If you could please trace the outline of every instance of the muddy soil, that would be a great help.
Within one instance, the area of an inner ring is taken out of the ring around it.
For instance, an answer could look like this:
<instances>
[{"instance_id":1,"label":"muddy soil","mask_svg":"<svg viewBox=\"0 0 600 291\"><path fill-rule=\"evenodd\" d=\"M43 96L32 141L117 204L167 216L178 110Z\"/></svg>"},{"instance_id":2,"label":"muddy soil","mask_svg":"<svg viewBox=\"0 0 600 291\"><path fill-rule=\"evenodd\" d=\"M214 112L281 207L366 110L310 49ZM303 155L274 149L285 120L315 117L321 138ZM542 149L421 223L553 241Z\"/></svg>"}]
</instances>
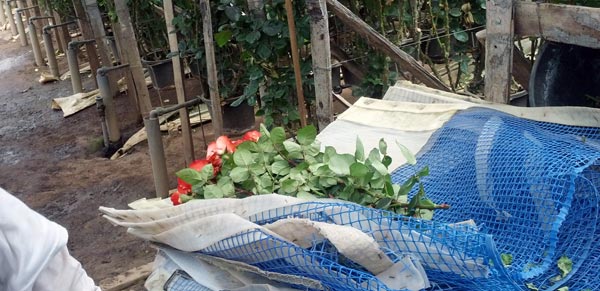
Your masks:
<instances>
[{"instance_id":1,"label":"muddy soil","mask_svg":"<svg viewBox=\"0 0 600 291\"><path fill-rule=\"evenodd\" d=\"M38 81L40 74L35 68L30 47L21 47L18 42L8 40L10 32L0 30L0 186L22 200L33 209L65 227L69 233L69 249L96 282L152 261L155 253L148 243L127 234L123 228L115 227L102 218L98 211L99 205L125 209L128 203L144 197L151 198L155 195L147 143L143 142L122 158L112 161L105 158L101 155L102 133L95 105L64 119L61 111L53 111L50 106L53 98L71 95L71 85L69 80L41 85ZM126 139L142 127L142 123L130 98L124 94L115 99L123 138ZM176 187L175 171L184 167L181 139L179 133L173 132L163 137L172 189ZM197 127L194 137L196 152L199 157L203 146L201 130ZM163 90L160 95L165 99L176 100L174 90ZM67 66L65 58L59 58L60 73L67 72ZM88 90L92 88L94 82L88 77L83 78ZM203 127L208 139L212 140L210 124ZM152 92L154 106L159 106L156 92ZM131 290L144 290L139 283Z\"/></svg>"}]
</instances>

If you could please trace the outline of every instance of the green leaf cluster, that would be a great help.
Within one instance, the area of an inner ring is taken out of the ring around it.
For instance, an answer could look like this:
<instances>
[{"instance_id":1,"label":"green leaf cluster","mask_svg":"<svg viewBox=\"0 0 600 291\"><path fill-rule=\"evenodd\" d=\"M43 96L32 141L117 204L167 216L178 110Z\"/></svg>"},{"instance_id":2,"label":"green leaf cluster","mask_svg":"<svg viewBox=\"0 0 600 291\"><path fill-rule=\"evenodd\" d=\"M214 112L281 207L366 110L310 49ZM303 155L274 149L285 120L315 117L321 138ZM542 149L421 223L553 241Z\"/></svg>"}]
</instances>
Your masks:
<instances>
[{"instance_id":1,"label":"green leaf cluster","mask_svg":"<svg viewBox=\"0 0 600 291\"><path fill-rule=\"evenodd\" d=\"M420 217L431 217L432 210L440 208L426 197L424 188L420 180L430 172L427 167L415 172L411 178L401 185L392 183L388 168L392 161L391 157L387 155L387 144L382 138L378 147L366 152L360 139L356 139L356 149L354 154L338 153L334 147L326 146L322 152L320 143L316 140L317 130L313 125L298 130L296 137L288 138L284 129L279 126L270 130L261 124L261 138L256 142L245 142L239 145L234 153L230 153L222 155L222 167L220 173L214 178L212 166L207 166L200 172L190 169L184 169L178 172L177 176L192 185L192 197L199 198L246 197L251 195L276 193L304 198L336 198L378 208L392 210L398 213ZM403 153L410 164L415 164L415 158L405 147L401 147ZM408 199L409 192L418 185L417 192L412 198Z\"/></svg>"}]
</instances>

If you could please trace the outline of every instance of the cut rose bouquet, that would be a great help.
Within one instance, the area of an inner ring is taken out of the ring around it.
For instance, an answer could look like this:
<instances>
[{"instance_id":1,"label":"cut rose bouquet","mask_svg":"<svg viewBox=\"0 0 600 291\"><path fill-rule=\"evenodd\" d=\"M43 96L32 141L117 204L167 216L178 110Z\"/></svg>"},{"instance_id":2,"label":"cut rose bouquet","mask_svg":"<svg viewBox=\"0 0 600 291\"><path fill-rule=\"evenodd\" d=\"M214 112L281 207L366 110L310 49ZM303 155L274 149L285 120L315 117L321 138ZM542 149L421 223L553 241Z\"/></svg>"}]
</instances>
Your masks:
<instances>
[{"instance_id":1,"label":"cut rose bouquet","mask_svg":"<svg viewBox=\"0 0 600 291\"><path fill-rule=\"evenodd\" d=\"M336 198L374 207L391 210L401 214L420 217L430 217L434 209L446 209L450 206L446 204L437 205L427 198L420 179L428 174L428 167L422 168L401 185L392 183L388 168L392 161L391 157L387 155L387 144L383 139L379 141L379 146L367 154L359 138L356 142L356 150L354 154L337 153L334 147L328 146L321 152L321 146L316 139L317 131L313 125L300 129L296 137L288 139L283 128L278 127L269 131L261 124L261 131L249 131L241 139L233 140L226 136L221 136L208 145L206 159L194 161L188 168L178 171L178 189L170 196L174 206L194 199L202 199L236 197L246 197L252 195L276 193L304 198ZM415 158L403 145L397 144L410 164L416 164ZM418 183L418 191L408 200L408 194Z\"/></svg>"}]
</instances>

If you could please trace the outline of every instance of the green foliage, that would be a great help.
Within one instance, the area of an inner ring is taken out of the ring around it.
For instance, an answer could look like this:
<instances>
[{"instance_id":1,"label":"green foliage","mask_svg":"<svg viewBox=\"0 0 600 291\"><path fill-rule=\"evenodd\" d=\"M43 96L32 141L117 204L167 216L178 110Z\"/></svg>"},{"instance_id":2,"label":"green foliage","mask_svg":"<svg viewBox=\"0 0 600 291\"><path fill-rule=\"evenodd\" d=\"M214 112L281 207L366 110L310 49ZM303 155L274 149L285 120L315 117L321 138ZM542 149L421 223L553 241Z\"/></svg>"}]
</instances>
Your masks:
<instances>
[{"instance_id":1,"label":"green foliage","mask_svg":"<svg viewBox=\"0 0 600 291\"><path fill-rule=\"evenodd\" d=\"M365 157L362 142L357 138L356 155L337 153L333 147L327 147L322 153L320 144L316 140L317 130L313 125L300 129L295 139L286 139L284 128L278 127L269 130L262 124L261 129L262 137L256 142L245 142L239 145L234 153L224 153L221 171L216 177L212 177L213 166L207 166L200 172L190 169L184 169L177 172L177 176L192 186L192 197L199 198L244 197L248 195L277 193L305 198L328 198L333 197L365 205L392 210L405 215L431 218L433 209L448 208L444 205L437 205L427 198L420 179L429 173L427 166L416 173L403 185L393 184L385 161L391 159L387 154L387 144L382 138L378 147L370 151L369 155ZM407 194L418 184L417 194L409 200Z\"/></svg>"},{"instance_id":2,"label":"green foliage","mask_svg":"<svg viewBox=\"0 0 600 291\"><path fill-rule=\"evenodd\" d=\"M264 84L266 91L261 100L261 107L257 114L265 116L265 122L268 126L281 125L292 128L300 118L291 92L295 92L295 84L294 73L290 56L290 38L287 26L287 19L283 1L266 1L259 14L249 8L246 0L220 0L210 1L215 45L215 53L220 93L223 99L233 100L233 107L245 102L251 105L257 104L259 88ZM187 5L183 13L176 16L173 21L176 31L181 35L179 44L180 54L193 59L193 65L199 68L200 78L206 82L204 44L201 17L197 1L178 0L183 3L176 5ZM295 1L294 5L298 44L302 45L307 44L310 38L308 16L303 1ZM305 95L310 103L314 99L313 85L309 78L311 71L311 62L310 55L305 54L301 60L302 75Z\"/></svg>"},{"instance_id":3,"label":"green foliage","mask_svg":"<svg viewBox=\"0 0 600 291\"><path fill-rule=\"evenodd\" d=\"M513 261L513 257L512 254L501 253L501 259L504 266L509 266L511 265Z\"/></svg>"}]
</instances>

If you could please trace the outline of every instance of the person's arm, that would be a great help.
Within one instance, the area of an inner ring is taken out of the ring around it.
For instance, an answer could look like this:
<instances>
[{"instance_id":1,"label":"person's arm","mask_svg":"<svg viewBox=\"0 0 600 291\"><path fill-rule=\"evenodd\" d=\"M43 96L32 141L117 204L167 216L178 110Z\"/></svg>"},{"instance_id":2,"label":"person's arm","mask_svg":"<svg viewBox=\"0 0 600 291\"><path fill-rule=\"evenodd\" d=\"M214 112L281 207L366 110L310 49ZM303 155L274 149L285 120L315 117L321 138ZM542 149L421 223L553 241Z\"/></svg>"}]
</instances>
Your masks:
<instances>
[{"instance_id":1,"label":"person's arm","mask_svg":"<svg viewBox=\"0 0 600 291\"><path fill-rule=\"evenodd\" d=\"M93 280L89 278L77 260L70 256L66 247L68 236L66 229L42 216L28 207L22 202L0 187L0 290L28 291L59 290L100 290L94 284Z\"/></svg>"}]
</instances>

